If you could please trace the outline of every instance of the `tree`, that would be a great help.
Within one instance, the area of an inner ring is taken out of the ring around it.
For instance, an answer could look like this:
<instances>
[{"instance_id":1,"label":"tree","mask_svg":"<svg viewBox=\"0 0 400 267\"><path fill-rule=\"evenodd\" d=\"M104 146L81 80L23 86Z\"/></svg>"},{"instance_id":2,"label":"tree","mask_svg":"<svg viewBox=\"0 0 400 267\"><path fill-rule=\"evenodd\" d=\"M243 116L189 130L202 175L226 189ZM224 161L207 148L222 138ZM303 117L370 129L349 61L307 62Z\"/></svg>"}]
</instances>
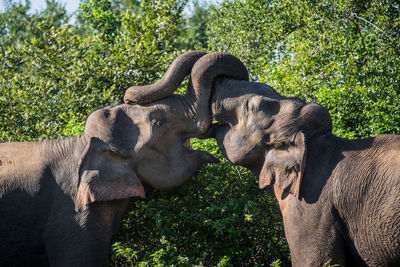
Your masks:
<instances>
[{"instance_id":1,"label":"tree","mask_svg":"<svg viewBox=\"0 0 400 267\"><path fill-rule=\"evenodd\" d=\"M0 14L0 45L3 49L10 46L18 46L31 39L35 39L41 42L43 41L42 35L52 28L57 28L68 22L68 17L65 8L60 4L54 0L46 0L46 7L43 11L30 14L30 1L26 0L25 4L18 2L5 1L6 11Z\"/></svg>"},{"instance_id":2,"label":"tree","mask_svg":"<svg viewBox=\"0 0 400 267\"><path fill-rule=\"evenodd\" d=\"M325 1L293 0L289 1L275 0L262 1L249 0L245 1L224 1L219 9L214 9L209 30L211 50L229 51L242 59L250 69L255 79L269 83L283 94L299 96L304 99L317 101L329 108L333 116L335 131L339 136L356 137L364 137L381 133L400 133L400 111L398 101L400 94L400 66L399 62L400 41L399 4L382 0L365 1L349 0Z\"/></svg>"},{"instance_id":3,"label":"tree","mask_svg":"<svg viewBox=\"0 0 400 267\"><path fill-rule=\"evenodd\" d=\"M186 23L183 29L182 44L186 49L207 49L208 45L208 37L206 31L208 23L210 19L210 11L209 7L206 2L201 2L197 0L192 2L193 9L191 13L186 15Z\"/></svg>"}]
</instances>

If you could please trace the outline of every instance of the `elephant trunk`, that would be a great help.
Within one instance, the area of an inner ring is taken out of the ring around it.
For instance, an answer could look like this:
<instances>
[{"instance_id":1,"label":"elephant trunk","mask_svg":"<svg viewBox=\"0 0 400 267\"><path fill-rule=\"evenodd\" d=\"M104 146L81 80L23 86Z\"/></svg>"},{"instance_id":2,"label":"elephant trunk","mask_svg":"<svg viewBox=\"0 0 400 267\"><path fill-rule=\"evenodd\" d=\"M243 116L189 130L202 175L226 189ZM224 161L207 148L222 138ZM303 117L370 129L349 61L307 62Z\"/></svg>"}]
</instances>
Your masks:
<instances>
[{"instance_id":1,"label":"elephant trunk","mask_svg":"<svg viewBox=\"0 0 400 267\"><path fill-rule=\"evenodd\" d=\"M127 89L124 98L125 103L132 103L145 104L168 97L176 90L187 75L191 72L191 78L186 95L181 98L183 107L190 115L190 119L196 123L193 135L201 135L205 133L211 122L211 117L209 103L214 79L218 76L224 76L235 79L248 81L248 73L246 68L240 60L230 54L217 52L208 54L200 51L191 51L183 54L174 60L163 77L157 82L153 84L144 86L133 86Z\"/></svg>"},{"instance_id":2,"label":"elephant trunk","mask_svg":"<svg viewBox=\"0 0 400 267\"><path fill-rule=\"evenodd\" d=\"M249 81L247 69L241 61L232 55L227 53L214 52L201 57L195 64L191 72L191 83L188 88L185 98L191 107L192 112L197 122L197 127L200 131L200 134L204 134L211 123L210 107L209 103L214 80L219 76L225 76L232 79Z\"/></svg>"},{"instance_id":3,"label":"elephant trunk","mask_svg":"<svg viewBox=\"0 0 400 267\"><path fill-rule=\"evenodd\" d=\"M127 89L125 93L124 100L125 103L132 103L145 104L168 97L170 95L177 89L183 80L190 72L193 66L197 60L206 54L205 52L197 51L192 51L183 54L176 58L170 66L165 74L159 81L155 83L150 85L140 86L133 86Z\"/></svg>"}]
</instances>

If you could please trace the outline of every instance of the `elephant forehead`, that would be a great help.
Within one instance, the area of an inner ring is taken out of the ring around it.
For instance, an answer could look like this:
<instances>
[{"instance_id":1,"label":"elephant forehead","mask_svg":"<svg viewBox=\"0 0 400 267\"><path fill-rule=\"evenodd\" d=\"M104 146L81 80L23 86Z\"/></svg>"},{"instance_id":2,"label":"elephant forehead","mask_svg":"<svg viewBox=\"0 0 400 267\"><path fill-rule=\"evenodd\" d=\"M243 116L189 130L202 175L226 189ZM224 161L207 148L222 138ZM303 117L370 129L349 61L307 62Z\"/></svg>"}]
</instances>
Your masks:
<instances>
[{"instance_id":1,"label":"elephant forehead","mask_svg":"<svg viewBox=\"0 0 400 267\"><path fill-rule=\"evenodd\" d=\"M264 110L265 106L271 104L278 103L283 97L276 93L275 90L265 84L245 82L239 81L242 86L238 85L228 87L218 90L223 91L218 94L218 97L213 97L212 102L212 111L214 116L221 115L224 113L234 111L244 113L242 112L248 113L255 112L259 110Z\"/></svg>"},{"instance_id":2,"label":"elephant forehead","mask_svg":"<svg viewBox=\"0 0 400 267\"><path fill-rule=\"evenodd\" d=\"M133 146L137 141L139 133L140 133L139 128L132 118L134 117L124 108L121 106L110 106L95 111L88 117L85 128L85 135L92 137L97 137L107 143L116 147L128 150L133 148Z\"/></svg>"},{"instance_id":3,"label":"elephant forehead","mask_svg":"<svg viewBox=\"0 0 400 267\"><path fill-rule=\"evenodd\" d=\"M238 125L230 129L227 133L225 137L224 142L229 151L237 151L234 153L246 153L251 150L262 142L263 138L263 134L261 130L251 131L244 129Z\"/></svg>"}]
</instances>

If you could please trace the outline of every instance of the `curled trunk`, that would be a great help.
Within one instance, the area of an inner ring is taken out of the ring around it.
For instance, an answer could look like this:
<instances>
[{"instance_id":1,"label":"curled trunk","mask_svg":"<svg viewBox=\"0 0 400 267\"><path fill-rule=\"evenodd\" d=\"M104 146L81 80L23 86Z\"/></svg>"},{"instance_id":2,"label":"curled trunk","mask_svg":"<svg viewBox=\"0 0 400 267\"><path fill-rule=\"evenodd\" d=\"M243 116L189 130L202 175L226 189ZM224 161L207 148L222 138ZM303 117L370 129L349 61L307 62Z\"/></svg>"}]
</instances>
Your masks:
<instances>
[{"instance_id":1,"label":"curled trunk","mask_svg":"<svg viewBox=\"0 0 400 267\"><path fill-rule=\"evenodd\" d=\"M182 105L184 110L189 110L191 115L190 120L194 122L197 130L195 135L203 134L208 128L211 122L211 117L209 103L212 88L214 79L219 76L223 76L234 79L248 81L248 73L246 68L240 60L230 54L217 52L208 54L200 51L191 51L183 54L174 60L163 77L157 82L153 84L144 86L133 86L127 89L124 99L125 103L133 103L144 104L153 102L168 97L176 90L187 75L191 72L191 80L188 87L186 95L180 98L178 105Z\"/></svg>"},{"instance_id":2,"label":"curled trunk","mask_svg":"<svg viewBox=\"0 0 400 267\"><path fill-rule=\"evenodd\" d=\"M155 83L150 85L140 86L133 86L127 89L125 93L124 100L125 103L133 103L144 104L153 102L160 99L165 98L172 94L179 86L183 80L190 72L193 66L197 60L206 54L205 52L197 51L192 51L183 54L176 58L170 66L165 74L159 81Z\"/></svg>"}]
</instances>

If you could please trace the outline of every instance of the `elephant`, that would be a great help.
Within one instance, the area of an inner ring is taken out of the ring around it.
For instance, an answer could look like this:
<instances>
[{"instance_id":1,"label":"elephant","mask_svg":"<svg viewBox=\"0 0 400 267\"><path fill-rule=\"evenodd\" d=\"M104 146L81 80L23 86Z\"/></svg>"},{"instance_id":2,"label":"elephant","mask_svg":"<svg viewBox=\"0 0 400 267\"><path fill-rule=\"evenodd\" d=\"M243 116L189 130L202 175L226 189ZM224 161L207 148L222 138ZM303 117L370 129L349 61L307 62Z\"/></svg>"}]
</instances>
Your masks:
<instances>
[{"instance_id":1,"label":"elephant","mask_svg":"<svg viewBox=\"0 0 400 267\"><path fill-rule=\"evenodd\" d=\"M246 167L259 178L260 189L270 185L278 202L283 218L285 234L289 247L293 266L324 266L328 263L343 266L400 266L400 135L381 135L371 138L350 140L337 137L332 132L332 121L329 111L320 104L282 96L266 84L220 76L210 76L199 83L205 86L212 85L210 104L212 114L217 122L210 127L209 136L216 138L219 147L225 157L232 163ZM243 70L243 76L247 76L247 71L239 60L217 65L232 71ZM215 68L212 61L208 68Z\"/></svg>"},{"instance_id":2,"label":"elephant","mask_svg":"<svg viewBox=\"0 0 400 267\"><path fill-rule=\"evenodd\" d=\"M189 82L186 95L172 94L191 71L195 63L207 53L199 51L191 51L183 54L174 60L163 77L156 83L144 86L133 86L126 90L123 104L105 107L95 111L88 116L83 134L74 137L40 142L16 142L0 144L0 266L107 266L112 237L116 233L131 202L145 198L145 191L155 189L168 190L179 186L189 179L201 165L219 161L206 152L190 149L190 138L203 135L211 125L211 113L209 108L210 86L200 87L198 83ZM198 63L195 76L209 76L210 70L215 75L229 75L224 68L205 68ZM213 60L217 63L229 55ZM233 78L241 79L233 73Z\"/></svg>"}]
</instances>

